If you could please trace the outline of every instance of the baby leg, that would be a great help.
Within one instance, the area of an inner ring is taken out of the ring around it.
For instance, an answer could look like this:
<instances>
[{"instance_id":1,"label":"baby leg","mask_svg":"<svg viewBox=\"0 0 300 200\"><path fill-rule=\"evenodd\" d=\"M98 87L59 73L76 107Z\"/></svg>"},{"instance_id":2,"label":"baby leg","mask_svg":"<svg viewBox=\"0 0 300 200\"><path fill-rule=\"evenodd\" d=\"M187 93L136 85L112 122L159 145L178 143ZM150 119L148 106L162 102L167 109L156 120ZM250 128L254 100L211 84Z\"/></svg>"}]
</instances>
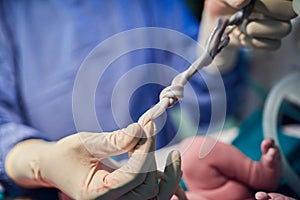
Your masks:
<instances>
[{"instance_id":1,"label":"baby leg","mask_svg":"<svg viewBox=\"0 0 300 200\"><path fill-rule=\"evenodd\" d=\"M272 190L276 189L281 177L281 168L282 168L281 164L280 153L278 147L277 147L272 139L266 139L262 141L261 146L262 156L259 162L255 162L252 166L251 171L249 178L250 182L249 183L253 188L258 189Z\"/></svg>"},{"instance_id":2,"label":"baby leg","mask_svg":"<svg viewBox=\"0 0 300 200\"><path fill-rule=\"evenodd\" d=\"M212 199L245 199L253 196L249 187L236 178L238 170L247 180L247 177L248 170L244 169L249 167L250 160L233 146L215 140L207 137L196 137L187 139L180 144L180 148L182 156L182 162L183 178L188 189L187 195L189 200ZM208 154L203 157L200 151L204 149Z\"/></svg>"},{"instance_id":3,"label":"baby leg","mask_svg":"<svg viewBox=\"0 0 300 200\"><path fill-rule=\"evenodd\" d=\"M214 200L214 196L231 195L235 194L241 197L248 197L250 189L260 189L271 190L275 189L280 179L281 168L280 155L278 148L274 145L274 141L270 139L264 140L261 145L261 149L263 154L259 162L254 162L233 146L204 137L197 137L193 138L190 138L182 142L180 146L182 157L182 162L183 178L189 190L193 192L195 191L199 192L205 197L212 197ZM205 139L213 141L208 142L213 145L206 157L199 156Z\"/></svg>"}]
</instances>

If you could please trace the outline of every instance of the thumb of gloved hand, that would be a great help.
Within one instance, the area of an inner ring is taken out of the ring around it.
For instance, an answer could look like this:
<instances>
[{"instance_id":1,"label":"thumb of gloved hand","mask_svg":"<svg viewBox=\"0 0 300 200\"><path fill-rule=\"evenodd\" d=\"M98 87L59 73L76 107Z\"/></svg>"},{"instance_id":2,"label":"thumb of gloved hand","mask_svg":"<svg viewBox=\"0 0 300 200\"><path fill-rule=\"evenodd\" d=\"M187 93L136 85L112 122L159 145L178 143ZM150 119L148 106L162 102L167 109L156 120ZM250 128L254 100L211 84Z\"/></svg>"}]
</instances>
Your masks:
<instances>
[{"instance_id":1,"label":"thumb of gloved hand","mask_svg":"<svg viewBox=\"0 0 300 200\"><path fill-rule=\"evenodd\" d=\"M144 128L136 123L131 125L126 128L109 133L91 133L83 132L65 137L57 142L49 142L34 139L25 141L20 143L13 148L7 157L6 162L6 169L9 176L19 184L24 186L31 187L37 186L56 187L75 199L94 199L105 194L106 199L116 199L128 192L142 183L146 177L146 173L138 173L145 165L145 160L148 158L146 153L150 151L153 144L152 140L144 136L153 134L156 130L151 121L147 132L153 132L145 134ZM110 162L104 162L112 165L108 166L103 162L109 156L120 154L131 150L133 153L127 164L115 170L117 166ZM137 152L132 150L138 146Z\"/></svg>"},{"instance_id":2,"label":"thumb of gloved hand","mask_svg":"<svg viewBox=\"0 0 300 200\"><path fill-rule=\"evenodd\" d=\"M181 156L179 151L173 151L171 152L170 152L167 158L166 165L164 171L164 173L159 173L160 178L159 191L160 191L159 196L158 194L159 199L171 199L172 195L175 194L178 198L180 200L186 200L187 198L184 191L183 190L179 184L180 184L180 180L182 176L181 165Z\"/></svg>"}]
</instances>

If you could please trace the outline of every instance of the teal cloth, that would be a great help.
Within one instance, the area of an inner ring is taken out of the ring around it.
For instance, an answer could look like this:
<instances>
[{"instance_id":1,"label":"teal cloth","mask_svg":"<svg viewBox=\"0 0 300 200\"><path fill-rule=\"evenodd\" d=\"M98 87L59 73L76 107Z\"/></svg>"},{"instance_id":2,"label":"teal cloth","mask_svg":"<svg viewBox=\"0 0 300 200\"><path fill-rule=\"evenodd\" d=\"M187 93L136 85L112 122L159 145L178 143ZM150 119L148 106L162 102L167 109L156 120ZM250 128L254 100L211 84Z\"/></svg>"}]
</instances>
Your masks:
<instances>
[{"instance_id":1,"label":"teal cloth","mask_svg":"<svg viewBox=\"0 0 300 200\"><path fill-rule=\"evenodd\" d=\"M184 191L187 191L187 188L183 179L181 179L180 182L180 184Z\"/></svg>"},{"instance_id":2,"label":"teal cloth","mask_svg":"<svg viewBox=\"0 0 300 200\"><path fill-rule=\"evenodd\" d=\"M240 127L238 137L231 143L235 146L246 155L252 159L257 161L260 159L261 155L260 145L263 138L262 115L262 111L255 111ZM292 167L296 173L300 174L300 140L294 137L290 137L283 134L282 130L278 127L278 137L282 150L282 152L286 157ZM300 198L295 195L284 181L283 179L277 191L287 195L291 195L296 198ZM300 185L299 188L300 190Z\"/></svg>"}]
</instances>

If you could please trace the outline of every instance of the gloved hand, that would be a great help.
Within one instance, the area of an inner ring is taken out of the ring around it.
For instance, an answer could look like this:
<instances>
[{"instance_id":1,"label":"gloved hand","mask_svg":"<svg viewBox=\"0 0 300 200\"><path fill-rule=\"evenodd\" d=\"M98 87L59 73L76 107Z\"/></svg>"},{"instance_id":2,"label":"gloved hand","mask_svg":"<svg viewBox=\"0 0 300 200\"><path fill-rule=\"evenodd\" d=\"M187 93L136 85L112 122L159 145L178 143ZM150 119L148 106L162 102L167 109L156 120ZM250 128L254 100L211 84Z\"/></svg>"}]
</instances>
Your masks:
<instances>
[{"instance_id":1,"label":"gloved hand","mask_svg":"<svg viewBox=\"0 0 300 200\"><path fill-rule=\"evenodd\" d=\"M293 0L293 8L295 12L299 15L300 13L300 0Z\"/></svg>"},{"instance_id":2,"label":"gloved hand","mask_svg":"<svg viewBox=\"0 0 300 200\"><path fill-rule=\"evenodd\" d=\"M286 196L279 193L269 192L271 193L261 192L257 192L255 195L255 199L260 200L273 200L271 199L276 200L276 199L279 200L297 200L291 197Z\"/></svg>"},{"instance_id":3,"label":"gloved hand","mask_svg":"<svg viewBox=\"0 0 300 200\"><path fill-rule=\"evenodd\" d=\"M143 127L136 123L128 126L127 128L109 133L103 133L99 134L83 132L65 137L57 142L47 142L42 140L32 139L17 144L8 155L6 161L6 170L9 176L18 184L27 187L55 187L61 190L71 197L77 199L95 199L99 197L102 199L144 199L151 198L155 196L167 196L171 197L176 188L173 182L178 183L181 176L180 163L180 156L179 152L171 152L168 159L172 161L170 165L166 167L165 174L162 180L166 177L171 177L167 182L161 181L162 186L158 186L157 179L156 164L153 152L155 149L155 123L149 122ZM125 152L131 152L130 157L127 163L121 167L107 157L120 154ZM164 188L158 192L158 187ZM172 185L167 185L170 181Z\"/></svg>"},{"instance_id":4,"label":"gloved hand","mask_svg":"<svg viewBox=\"0 0 300 200\"><path fill-rule=\"evenodd\" d=\"M294 12L291 0L256 0L253 11L248 20L244 21L244 23L235 29L230 35L230 42L229 46L222 50L220 54L215 59L215 63L219 68L223 72L229 71L236 61L238 47L242 46L250 48L269 50L275 50L279 48L281 43L281 39L287 35L291 30L291 19L297 16L295 12ZM202 17L201 28L199 36L199 43L204 47L215 24L218 17L226 15L231 15L248 4L251 0L205 0L205 6Z\"/></svg>"}]
</instances>

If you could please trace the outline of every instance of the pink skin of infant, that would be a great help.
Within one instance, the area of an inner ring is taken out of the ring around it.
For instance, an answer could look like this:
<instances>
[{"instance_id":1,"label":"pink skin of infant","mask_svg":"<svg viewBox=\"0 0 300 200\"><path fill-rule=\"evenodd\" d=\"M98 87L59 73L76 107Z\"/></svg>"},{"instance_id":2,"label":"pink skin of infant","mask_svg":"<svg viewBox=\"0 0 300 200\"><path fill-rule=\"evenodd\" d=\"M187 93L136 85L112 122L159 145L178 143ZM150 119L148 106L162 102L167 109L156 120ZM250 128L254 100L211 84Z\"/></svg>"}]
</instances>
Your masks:
<instances>
[{"instance_id":1,"label":"pink skin of infant","mask_svg":"<svg viewBox=\"0 0 300 200\"><path fill-rule=\"evenodd\" d=\"M262 157L258 162L251 160L236 148L234 146L220 142L218 142L211 138L198 136L199 137L189 138L181 142L179 146L182 156L182 163L183 179L188 189L186 193L189 200L216 200L225 199L236 200L255 199L251 189L255 190L274 191L279 183L281 175L281 163L279 150L272 139L264 139L261 144ZM262 192L261 195L265 194L262 199L273 199L271 193L269 193L269 198L267 193ZM209 150L208 154L201 156L200 149ZM209 145L202 145L204 140L208 140L204 143ZM174 195L173 200L177 199Z\"/></svg>"}]
</instances>

